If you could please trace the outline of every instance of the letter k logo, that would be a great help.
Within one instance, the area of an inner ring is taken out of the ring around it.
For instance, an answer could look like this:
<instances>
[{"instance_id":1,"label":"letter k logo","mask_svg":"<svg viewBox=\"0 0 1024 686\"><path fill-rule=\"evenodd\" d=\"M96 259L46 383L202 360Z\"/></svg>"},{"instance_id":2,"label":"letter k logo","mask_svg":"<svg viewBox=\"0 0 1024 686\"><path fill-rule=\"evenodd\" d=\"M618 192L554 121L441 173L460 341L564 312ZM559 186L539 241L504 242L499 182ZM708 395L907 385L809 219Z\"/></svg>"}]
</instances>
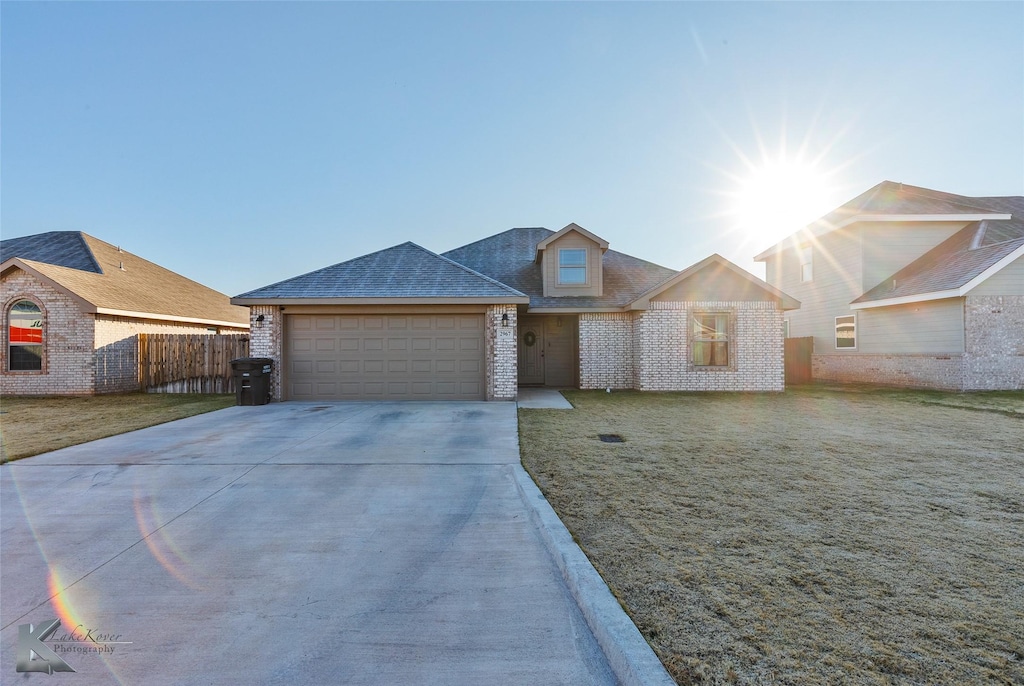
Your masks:
<instances>
[{"instance_id":1,"label":"letter k logo","mask_svg":"<svg viewBox=\"0 0 1024 686\"><path fill-rule=\"evenodd\" d=\"M52 650L42 642L55 632L60 625L59 619L54 619L47 622L40 624L38 629L31 624L19 625L19 633L16 668L16 672L44 672L51 675L55 672L76 672L73 668Z\"/></svg>"}]
</instances>

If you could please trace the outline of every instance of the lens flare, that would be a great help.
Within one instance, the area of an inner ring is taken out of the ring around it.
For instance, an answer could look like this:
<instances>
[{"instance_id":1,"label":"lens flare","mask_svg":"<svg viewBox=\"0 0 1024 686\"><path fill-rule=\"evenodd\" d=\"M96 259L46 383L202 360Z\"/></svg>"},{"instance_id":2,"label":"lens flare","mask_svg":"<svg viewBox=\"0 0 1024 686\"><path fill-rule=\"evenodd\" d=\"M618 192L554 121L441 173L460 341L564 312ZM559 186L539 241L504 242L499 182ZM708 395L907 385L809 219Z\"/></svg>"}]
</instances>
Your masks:
<instances>
[{"instance_id":1,"label":"lens flare","mask_svg":"<svg viewBox=\"0 0 1024 686\"><path fill-rule=\"evenodd\" d=\"M195 575L193 567L168 534L158 515L151 497L142 494L137 487L134 492L133 507L137 525L145 543L151 554L169 574L186 586L194 590L203 590L204 586Z\"/></svg>"}]
</instances>

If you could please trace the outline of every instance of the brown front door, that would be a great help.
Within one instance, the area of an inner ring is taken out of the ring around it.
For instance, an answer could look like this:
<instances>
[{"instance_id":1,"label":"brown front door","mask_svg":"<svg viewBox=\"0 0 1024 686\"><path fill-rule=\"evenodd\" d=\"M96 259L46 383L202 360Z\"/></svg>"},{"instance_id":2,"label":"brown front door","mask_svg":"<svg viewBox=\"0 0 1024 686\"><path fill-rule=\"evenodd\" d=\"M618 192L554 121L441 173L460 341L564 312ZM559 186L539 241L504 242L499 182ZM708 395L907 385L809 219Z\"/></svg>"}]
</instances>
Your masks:
<instances>
[{"instance_id":1,"label":"brown front door","mask_svg":"<svg viewBox=\"0 0 1024 686\"><path fill-rule=\"evenodd\" d=\"M537 317L524 317L520 323L518 354L519 383L525 385L535 384L539 385L545 383L545 366L544 319Z\"/></svg>"},{"instance_id":2,"label":"brown front door","mask_svg":"<svg viewBox=\"0 0 1024 686\"><path fill-rule=\"evenodd\" d=\"M554 315L544 318L544 357L545 361L544 384L548 386L565 388L575 386L577 349L577 315Z\"/></svg>"}]
</instances>

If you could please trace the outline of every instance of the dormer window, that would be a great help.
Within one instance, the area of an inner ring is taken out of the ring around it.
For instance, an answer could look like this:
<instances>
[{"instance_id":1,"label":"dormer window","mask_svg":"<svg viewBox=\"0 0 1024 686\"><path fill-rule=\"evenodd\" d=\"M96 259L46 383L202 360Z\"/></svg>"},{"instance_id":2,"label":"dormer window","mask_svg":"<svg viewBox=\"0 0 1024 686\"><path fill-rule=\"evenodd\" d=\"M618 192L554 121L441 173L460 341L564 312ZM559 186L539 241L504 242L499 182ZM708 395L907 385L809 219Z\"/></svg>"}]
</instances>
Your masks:
<instances>
[{"instance_id":1,"label":"dormer window","mask_svg":"<svg viewBox=\"0 0 1024 686\"><path fill-rule=\"evenodd\" d=\"M558 250L559 260L558 281L559 285L587 285L587 248L564 248Z\"/></svg>"}]
</instances>

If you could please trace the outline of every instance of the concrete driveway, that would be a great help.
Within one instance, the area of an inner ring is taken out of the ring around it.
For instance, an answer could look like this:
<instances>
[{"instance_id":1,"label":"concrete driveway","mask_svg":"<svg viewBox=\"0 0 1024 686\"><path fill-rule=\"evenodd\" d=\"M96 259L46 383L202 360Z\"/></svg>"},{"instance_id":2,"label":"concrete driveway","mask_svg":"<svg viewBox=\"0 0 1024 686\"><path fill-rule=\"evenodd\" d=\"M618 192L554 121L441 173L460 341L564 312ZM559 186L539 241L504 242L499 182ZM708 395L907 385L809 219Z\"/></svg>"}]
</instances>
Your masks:
<instances>
[{"instance_id":1,"label":"concrete driveway","mask_svg":"<svg viewBox=\"0 0 1024 686\"><path fill-rule=\"evenodd\" d=\"M0 681L5 684L32 678L55 684L601 684L615 681L604 656L546 547L515 483L519 458L514 403L287 403L258 407L236 407L23 460L1 467ZM19 624L38 624L59 617L63 626L46 641L77 673L25 674L15 672ZM78 626L78 639L88 631L104 640L90 643L67 636Z\"/></svg>"}]
</instances>

